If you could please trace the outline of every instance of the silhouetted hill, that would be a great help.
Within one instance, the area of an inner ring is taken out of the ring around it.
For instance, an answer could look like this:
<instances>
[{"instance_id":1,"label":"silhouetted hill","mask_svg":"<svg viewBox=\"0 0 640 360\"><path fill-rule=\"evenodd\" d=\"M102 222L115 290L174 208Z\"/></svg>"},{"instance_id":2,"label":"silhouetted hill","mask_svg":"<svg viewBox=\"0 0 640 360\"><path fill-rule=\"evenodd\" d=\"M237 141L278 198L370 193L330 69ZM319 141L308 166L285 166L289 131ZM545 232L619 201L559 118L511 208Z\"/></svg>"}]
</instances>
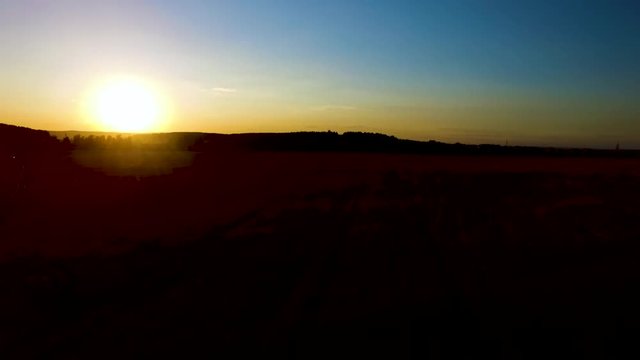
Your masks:
<instances>
[{"instance_id":1,"label":"silhouetted hill","mask_svg":"<svg viewBox=\"0 0 640 360\"><path fill-rule=\"evenodd\" d=\"M269 151L276 152L352 152L404 154L464 155L556 156L585 157L640 157L640 150L604 150L600 149L521 146L504 146L492 144L484 144L474 145L457 143L453 144L436 141L420 141L401 139L391 136L377 133L353 132L338 133L333 131L321 132L265 133L228 134L185 132L142 134L128 134L68 131L49 132L8 125L0 124L0 152L32 152L52 148L61 148L56 143L56 138L62 142L65 149L72 145L62 141L67 136L75 149L129 149L194 151L202 153L221 152Z\"/></svg>"},{"instance_id":2,"label":"silhouetted hill","mask_svg":"<svg viewBox=\"0 0 640 360\"><path fill-rule=\"evenodd\" d=\"M322 132L266 133L224 135L220 134L206 134L196 139L190 150L199 152L234 151L240 150L290 152L353 152L386 153L455 155L512 155L545 156L633 157L640 156L640 151L634 150L611 150L583 149L519 146L505 146L489 144L471 145L457 143L452 144L435 141L419 141L400 139L393 136L375 133L351 132L340 134L336 132Z\"/></svg>"},{"instance_id":3,"label":"silhouetted hill","mask_svg":"<svg viewBox=\"0 0 640 360\"><path fill-rule=\"evenodd\" d=\"M35 130L29 128L10 125L0 123L0 153L4 156L21 156L38 152L61 151L61 143L52 136L47 131Z\"/></svg>"}]
</instances>

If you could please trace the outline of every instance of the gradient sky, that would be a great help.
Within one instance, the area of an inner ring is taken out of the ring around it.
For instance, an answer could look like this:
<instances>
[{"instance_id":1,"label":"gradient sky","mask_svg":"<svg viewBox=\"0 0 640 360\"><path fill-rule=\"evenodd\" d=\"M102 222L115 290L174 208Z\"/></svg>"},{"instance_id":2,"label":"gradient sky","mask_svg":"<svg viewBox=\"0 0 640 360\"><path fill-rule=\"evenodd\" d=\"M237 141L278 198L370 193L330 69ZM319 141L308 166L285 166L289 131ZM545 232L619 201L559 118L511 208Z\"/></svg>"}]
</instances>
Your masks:
<instances>
[{"instance_id":1,"label":"gradient sky","mask_svg":"<svg viewBox=\"0 0 640 360\"><path fill-rule=\"evenodd\" d=\"M163 130L176 131L237 132L320 130L384 132L406 138L483 143L534 144L611 147L619 140L623 147L640 147L640 1L485 0L438 1L326 0L140 1L0 0L0 122L52 130L100 130L83 109L86 93L97 83L112 76L125 74L140 77L154 84L170 104L170 121Z\"/></svg>"}]
</instances>

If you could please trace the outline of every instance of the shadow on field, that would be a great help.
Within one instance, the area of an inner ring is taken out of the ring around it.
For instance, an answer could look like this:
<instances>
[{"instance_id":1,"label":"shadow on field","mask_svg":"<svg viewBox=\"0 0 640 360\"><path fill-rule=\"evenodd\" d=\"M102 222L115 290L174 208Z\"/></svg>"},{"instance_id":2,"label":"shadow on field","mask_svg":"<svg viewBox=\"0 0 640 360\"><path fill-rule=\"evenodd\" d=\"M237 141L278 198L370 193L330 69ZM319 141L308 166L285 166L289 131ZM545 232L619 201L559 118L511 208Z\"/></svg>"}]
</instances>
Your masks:
<instances>
[{"instance_id":1,"label":"shadow on field","mask_svg":"<svg viewBox=\"0 0 640 360\"><path fill-rule=\"evenodd\" d=\"M404 174L388 172L377 181L343 189L293 196L216 229L199 240L168 247L148 242L130 253L59 260L35 258L4 264L1 270L2 348L5 355L20 357L92 358L218 355L226 358L252 356L283 358L526 358L618 358L634 354L639 317L637 292L639 235L637 202L640 198L635 178L541 174L477 174L464 176L444 173Z\"/></svg>"},{"instance_id":2,"label":"shadow on field","mask_svg":"<svg viewBox=\"0 0 640 360\"><path fill-rule=\"evenodd\" d=\"M542 149L512 149L406 142L388 137L357 134L245 135L160 134L133 138L88 136L58 141L45 132L0 125L0 355L3 359L199 357L300 359L353 358L416 359L504 358L509 359L572 358L638 358L640 235L640 165L635 151L618 157L603 153L554 151L553 156L538 156ZM117 176L102 167L88 168L78 165L78 156L90 159L97 151L116 162ZM127 157L133 153L167 160L164 167ZM399 153L366 152L382 144ZM446 155L422 153L433 149L455 151ZM462 151L481 151L479 155L458 154ZM254 144L239 150L237 144Z\"/></svg>"}]
</instances>

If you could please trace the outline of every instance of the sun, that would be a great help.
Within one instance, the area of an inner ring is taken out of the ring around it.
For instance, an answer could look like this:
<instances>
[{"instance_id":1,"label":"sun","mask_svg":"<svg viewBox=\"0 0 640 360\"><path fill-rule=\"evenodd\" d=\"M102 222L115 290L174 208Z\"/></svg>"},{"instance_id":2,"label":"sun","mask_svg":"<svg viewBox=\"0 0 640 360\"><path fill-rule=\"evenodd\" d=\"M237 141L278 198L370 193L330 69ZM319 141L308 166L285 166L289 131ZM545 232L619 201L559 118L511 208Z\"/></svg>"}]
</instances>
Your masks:
<instances>
[{"instance_id":1,"label":"sun","mask_svg":"<svg viewBox=\"0 0 640 360\"><path fill-rule=\"evenodd\" d=\"M93 108L94 115L101 124L102 127L109 131L130 132L145 132L155 130L159 125L161 114L161 103L151 87L140 80L132 78L121 78L112 80L100 86L96 91Z\"/></svg>"}]
</instances>

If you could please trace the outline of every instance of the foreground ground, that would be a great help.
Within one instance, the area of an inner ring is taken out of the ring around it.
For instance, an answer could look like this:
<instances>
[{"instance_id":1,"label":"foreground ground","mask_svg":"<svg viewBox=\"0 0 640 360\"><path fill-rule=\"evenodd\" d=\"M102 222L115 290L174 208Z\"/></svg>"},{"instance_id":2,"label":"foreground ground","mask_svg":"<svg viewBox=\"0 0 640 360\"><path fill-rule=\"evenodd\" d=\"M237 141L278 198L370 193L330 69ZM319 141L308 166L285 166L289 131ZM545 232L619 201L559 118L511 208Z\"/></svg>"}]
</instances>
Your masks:
<instances>
[{"instance_id":1,"label":"foreground ground","mask_svg":"<svg viewBox=\"0 0 640 360\"><path fill-rule=\"evenodd\" d=\"M640 163L637 159L425 156L368 154L251 152L193 156L192 163L160 176L112 176L79 166L73 162L33 164L18 180L7 180L0 211L0 353L5 358L92 358L217 355L224 359L251 356L282 358L548 358L635 358L640 316L638 287L640 243Z\"/></svg>"}]
</instances>

